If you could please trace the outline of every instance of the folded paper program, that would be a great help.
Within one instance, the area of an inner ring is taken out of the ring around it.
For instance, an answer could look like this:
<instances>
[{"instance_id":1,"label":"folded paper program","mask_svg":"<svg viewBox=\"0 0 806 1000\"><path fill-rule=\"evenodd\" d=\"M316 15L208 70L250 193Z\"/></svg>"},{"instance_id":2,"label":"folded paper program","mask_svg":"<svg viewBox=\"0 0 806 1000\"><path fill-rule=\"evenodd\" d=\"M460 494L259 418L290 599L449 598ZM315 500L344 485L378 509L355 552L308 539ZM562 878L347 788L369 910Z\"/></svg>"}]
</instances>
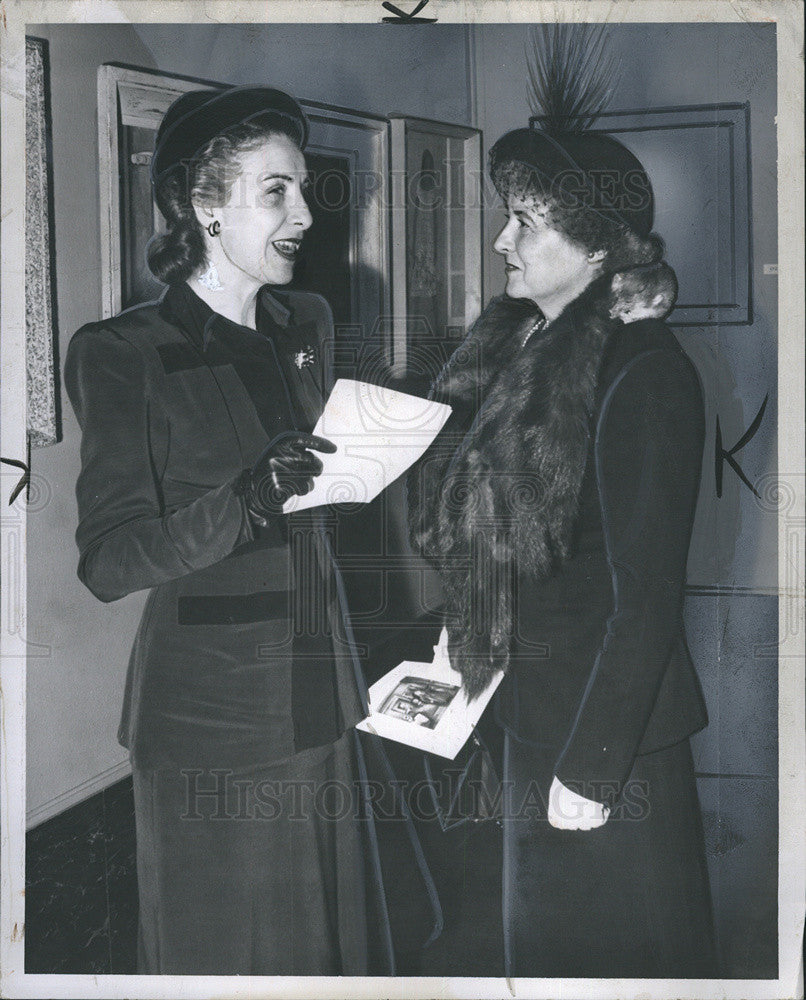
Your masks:
<instances>
[{"instance_id":1,"label":"folded paper program","mask_svg":"<svg viewBox=\"0 0 806 1000\"><path fill-rule=\"evenodd\" d=\"M357 724L357 728L453 760L469 738L503 676L500 672L495 675L490 685L478 698L468 702L460 674L452 669L448 655L448 632L443 628L431 663L404 661L369 688L369 716Z\"/></svg>"}]
</instances>

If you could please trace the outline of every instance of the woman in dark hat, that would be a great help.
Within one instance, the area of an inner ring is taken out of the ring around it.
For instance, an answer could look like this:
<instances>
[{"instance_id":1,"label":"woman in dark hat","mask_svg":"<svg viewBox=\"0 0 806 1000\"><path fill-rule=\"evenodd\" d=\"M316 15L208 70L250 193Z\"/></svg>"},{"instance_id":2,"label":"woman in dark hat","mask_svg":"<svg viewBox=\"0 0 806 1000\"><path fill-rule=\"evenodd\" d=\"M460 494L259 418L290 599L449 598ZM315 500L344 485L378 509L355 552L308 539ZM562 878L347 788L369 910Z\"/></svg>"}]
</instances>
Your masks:
<instances>
[{"instance_id":1,"label":"woman in dark hat","mask_svg":"<svg viewBox=\"0 0 806 1000\"><path fill-rule=\"evenodd\" d=\"M365 715L361 680L343 615L341 586L318 509L285 515L285 501L308 492L322 467L316 453L336 450L330 442L311 434L329 389L328 348L333 331L328 303L315 294L274 290L288 283L311 217L305 195L307 121L296 100L277 90L245 87L187 93L171 105L157 134L152 170L154 196L168 226L149 246L150 270L169 287L160 300L80 328L69 347L64 380L82 429L82 470L78 482L80 579L104 602L151 587L131 657L119 738L130 749L134 778L140 918L140 973L356 975L391 972L389 925L356 793L354 723Z\"/></svg>"},{"instance_id":2,"label":"woman in dark hat","mask_svg":"<svg viewBox=\"0 0 806 1000\"><path fill-rule=\"evenodd\" d=\"M439 570L445 587L449 656L472 697L505 670L494 711L505 731L503 903L506 973L526 977L705 977L715 975L709 885L689 739L708 719L685 639L682 616L686 561L700 477L703 442L703 406L697 373L663 320L675 301L676 282L653 228L653 196L648 176L639 161L617 140L568 118L506 133L490 150L490 173L508 218L493 247L505 260L506 292L491 302L436 380L432 395L454 408L445 429L410 477L412 542Z\"/></svg>"}]
</instances>

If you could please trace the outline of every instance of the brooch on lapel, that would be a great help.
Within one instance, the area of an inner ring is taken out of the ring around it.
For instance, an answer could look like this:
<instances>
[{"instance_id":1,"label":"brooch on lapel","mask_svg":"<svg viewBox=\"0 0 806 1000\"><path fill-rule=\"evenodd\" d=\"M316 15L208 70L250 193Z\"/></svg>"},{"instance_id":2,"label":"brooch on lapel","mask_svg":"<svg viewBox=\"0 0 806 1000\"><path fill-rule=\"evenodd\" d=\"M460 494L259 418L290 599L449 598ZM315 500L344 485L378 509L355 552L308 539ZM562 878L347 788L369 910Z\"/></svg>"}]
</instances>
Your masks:
<instances>
[{"instance_id":1,"label":"brooch on lapel","mask_svg":"<svg viewBox=\"0 0 806 1000\"><path fill-rule=\"evenodd\" d=\"M316 356L314 347L308 345L296 352L294 356L294 361L298 369L301 370L314 364Z\"/></svg>"}]
</instances>

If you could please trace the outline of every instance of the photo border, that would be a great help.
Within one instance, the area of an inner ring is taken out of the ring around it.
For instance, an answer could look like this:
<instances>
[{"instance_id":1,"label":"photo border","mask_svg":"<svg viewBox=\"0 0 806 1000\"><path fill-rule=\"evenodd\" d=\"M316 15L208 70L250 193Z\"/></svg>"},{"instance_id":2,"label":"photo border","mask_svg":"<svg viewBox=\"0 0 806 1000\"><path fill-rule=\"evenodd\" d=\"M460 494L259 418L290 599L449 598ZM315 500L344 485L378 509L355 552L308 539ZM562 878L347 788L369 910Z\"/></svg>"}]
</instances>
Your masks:
<instances>
[{"instance_id":1,"label":"photo border","mask_svg":"<svg viewBox=\"0 0 806 1000\"><path fill-rule=\"evenodd\" d=\"M568 0L556 4L529 0L479 0L471 4L432 0L425 12L443 23L535 22L545 20L632 22L777 22L778 52L779 382L778 489L793 501L779 506L779 585L780 601L779 704L779 978L775 980L549 980L376 978L27 975L23 972L24 940L26 578L25 573L25 491L11 507L8 501L20 478L20 471L3 464L1 494L3 591L1 629L2 752L0 760L2 886L0 897L0 992L6 997L183 997L365 997L388 996L516 997L667 998L777 998L803 996L802 941L806 879L804 872L804 606L804 395L803 208L804 204L802 6L799 0ZM24 203L25 168L24 145L25 23L163 22L377 22L388 13L374 0L308 0L304 5L279 0L268 5L232 0L200 3L195 0L95 0L78 4L62 0L27 0L2 8L2 51L2 191L0 248L2 252L2 457L23 460L26 454L25 400ZM389 26L389 32L427 30L414 25Z\"/></svg>"}]
</instances>

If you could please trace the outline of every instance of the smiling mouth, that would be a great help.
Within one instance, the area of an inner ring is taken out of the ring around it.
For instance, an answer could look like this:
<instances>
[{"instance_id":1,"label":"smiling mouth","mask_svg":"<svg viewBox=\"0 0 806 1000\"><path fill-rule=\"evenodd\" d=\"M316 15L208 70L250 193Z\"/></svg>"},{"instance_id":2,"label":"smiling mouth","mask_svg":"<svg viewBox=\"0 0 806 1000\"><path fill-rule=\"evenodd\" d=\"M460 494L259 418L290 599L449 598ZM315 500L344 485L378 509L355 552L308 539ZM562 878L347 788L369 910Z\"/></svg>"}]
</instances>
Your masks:
<instances>
[{"instance_id":1,"label":"smiling mouth","mask_svg":"<svg viewBox=\"0 0 806 1000\"><path fill-rule=\"evenodd\" d=\"M296 260L300 253L302 241L297 239L283 239L283 240L272 241L272 245L279 255L290 261Z\"/></svg>"},{"instance_id":2,"label":"smiling mouth","mask_svg":"<svg viewBox=\"0 0 806 1000\"><path fill-rule=\"evenodd\" d=\"M508 262L505 266L505 272L513 272L521 269L518 266Z\"/></svg>"}]
</instances>

